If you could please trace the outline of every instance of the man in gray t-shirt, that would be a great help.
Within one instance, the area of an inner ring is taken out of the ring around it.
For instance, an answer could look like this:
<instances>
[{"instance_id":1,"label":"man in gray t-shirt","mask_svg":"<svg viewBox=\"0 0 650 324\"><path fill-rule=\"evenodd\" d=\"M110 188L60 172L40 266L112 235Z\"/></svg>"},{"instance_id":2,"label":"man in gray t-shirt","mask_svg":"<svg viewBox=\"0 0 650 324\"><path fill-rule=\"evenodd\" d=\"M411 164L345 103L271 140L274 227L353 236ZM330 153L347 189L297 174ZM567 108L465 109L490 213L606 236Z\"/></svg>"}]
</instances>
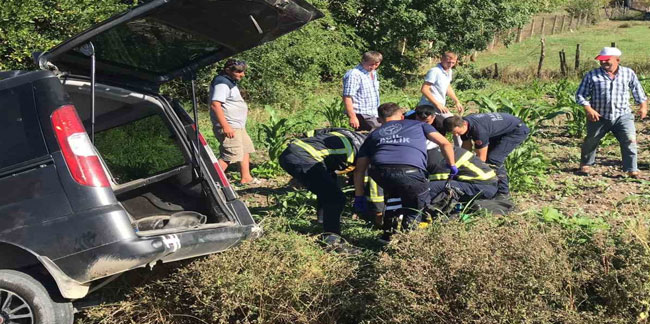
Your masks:
<instances>
[{"instance_id":1,"label":"man in gray t-shirt","mask_svg":"<svg viewBox=\"0 0 650 324\"><path fill-rule=\"evenodd\" d=\"M242 97L237 84L245 75L246 63L242 61L231 60L226 62L222 71L211 81L209 98L210 102L210 115L215 136L220 143L220 151L219 166L225 171L231 163L239 162L241 171L241 183L243 184L257 181L250 175L250 153L255 151L252 141L246 131L246 123L248 107Z\"/></svg>"}]
</instances>

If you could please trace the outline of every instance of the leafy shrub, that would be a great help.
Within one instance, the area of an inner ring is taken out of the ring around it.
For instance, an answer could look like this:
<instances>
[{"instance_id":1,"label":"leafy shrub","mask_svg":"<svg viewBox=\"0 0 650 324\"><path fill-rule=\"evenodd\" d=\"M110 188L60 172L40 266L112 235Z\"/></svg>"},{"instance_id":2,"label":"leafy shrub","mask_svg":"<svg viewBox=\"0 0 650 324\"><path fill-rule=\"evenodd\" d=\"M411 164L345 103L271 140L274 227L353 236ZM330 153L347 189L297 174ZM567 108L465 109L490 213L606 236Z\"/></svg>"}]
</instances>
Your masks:
<instances>
[{"instance_id":1,"label":"leafy shrub","mask_svg":"<svg viewBox=\"0 0 650 324\"><path fill-rule=\"evenodd\" d=\"M475 64L467 64L458 68L454 71L453 80L453 85L454 89L462 91L467 90L476 90L484 88L487 84L486 80L482 78L481 72L478 69Z\"/></svg>"},{"instance_id":2,"label":"leafy shrub","mask_svg":"<svg viewBox=\"0 0 650 324\"><path fill-rule=\"evenodd\" d=\"M165 278L136 289L121 303L98 306L85 314L88 321L107 324L118 323L259 323L333 323L354 310L344 308L355 303L352 282L358 270L358 264L355 260L326 252L311 238L286 231L288 226L280 219L271 219L267 224L268 233L257 241L246 241L240 247L196 261Z\"/></svg>"}]
</instances>

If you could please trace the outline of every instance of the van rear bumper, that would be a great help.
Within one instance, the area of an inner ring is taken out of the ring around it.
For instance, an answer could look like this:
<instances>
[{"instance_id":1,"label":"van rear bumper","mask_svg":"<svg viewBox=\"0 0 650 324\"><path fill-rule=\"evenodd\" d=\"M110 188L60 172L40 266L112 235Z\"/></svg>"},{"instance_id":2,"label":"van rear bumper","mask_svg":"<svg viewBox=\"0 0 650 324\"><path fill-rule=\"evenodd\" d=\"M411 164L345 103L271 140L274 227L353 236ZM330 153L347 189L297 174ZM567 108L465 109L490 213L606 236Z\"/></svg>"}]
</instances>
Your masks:
<instances>
[{"instance_id":1,"label":"van rear bumper","mask_svg":"<svg viewBox=\"0 0 650 324\"><path fill-rule=\"evenodd\" d=\"M223 251L240 243L246 239L253 239L259 237L263 230L257 225L250 225L244 226L235 225L231 226L191 229L163 235L143 237L119 241L94 248L58 259L53 261L65 274L75 281L82 284L140 267L149 265L153 266L157 261L170 262L191 258Z\"/></svg>"}]
</instances>

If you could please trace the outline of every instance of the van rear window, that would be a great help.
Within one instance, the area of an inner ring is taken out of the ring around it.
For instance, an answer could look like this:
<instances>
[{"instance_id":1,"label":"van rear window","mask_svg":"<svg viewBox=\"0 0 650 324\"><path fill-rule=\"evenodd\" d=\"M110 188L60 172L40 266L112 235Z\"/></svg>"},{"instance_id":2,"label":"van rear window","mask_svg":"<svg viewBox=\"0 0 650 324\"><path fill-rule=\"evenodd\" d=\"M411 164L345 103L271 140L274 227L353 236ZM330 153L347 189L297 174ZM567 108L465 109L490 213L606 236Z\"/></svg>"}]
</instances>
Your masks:
<instances>
[{"instance_id":1,"label":"van rear window","mask_svg":"<svg viewBox=\"0 0 650 324\"><path fill-rule=\"evenodd\" d=\"M185 164L185 158L177 142L174 134L170 130L160 115L157 114L112 128L95 134L95 146L102 157L115 181L119 184L142 178L146 178Z\"/></svg>"},{"instance_id":2,"label":"van rear window","mask_svg":"<svg viewBox=\"0 0 650 324\"><path fill-rule=\"evenodd\" d=\"M13 165L44 156L48 154L38 120L36 112L32 90L30 84L0 91L0 169L8 168Z\"/></svg>"}]
</instances>

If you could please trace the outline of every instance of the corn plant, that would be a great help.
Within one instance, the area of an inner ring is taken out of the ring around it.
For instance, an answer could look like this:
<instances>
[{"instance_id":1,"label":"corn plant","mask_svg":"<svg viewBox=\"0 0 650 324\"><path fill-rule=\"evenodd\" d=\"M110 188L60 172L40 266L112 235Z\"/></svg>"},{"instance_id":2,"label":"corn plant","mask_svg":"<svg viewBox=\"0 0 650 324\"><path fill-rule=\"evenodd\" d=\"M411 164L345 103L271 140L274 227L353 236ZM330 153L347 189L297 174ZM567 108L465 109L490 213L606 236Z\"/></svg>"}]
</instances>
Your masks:
<instances>
[{"instance_id":1,"label":"corn plant","mask_svg":"<svg viewBox=\"0 0 650 324\"><path fill-rule=\"evenodd\" d=\"M331 128L332 127L337 127L344 128L348 126L348 119L344 111L344 107L342 101L336 99L328 100L323 99L319 100L319 105L322 106L322 110Z\"/></svg>"},{"instance_id":2,"label":"corn plant","mask_svg":"<svg viewBox=\"0 0 650 324\"><path fill-rule=\"evenodd\" d=\"M529 139L510 153L507 158L505 163L509 180L509 186L511 190L518 191L528 191L539 187L540 180L549 168L549 161L539 152L537 143Z\"/></svg>"},{"instance_id":3,"label":"corn plant","mask_svg":"<svg viewBox=\"0 0 650 324\"><path fill-rule=\"evenodd\" d=\"M276 164L280 155L286 147L287 144L294 129L298 128L299 124L303 124L305 122L295 122L285 118L279 118L275 110L267 104L264 109L269 115L269 119L268 123L262 124L259 125L259 137L261 140L263 145L268 151L270 162Z\"/></svg>"},{"instance_id":4,"label":"corn plant","mask_svg":"<svg viewBox=\"0 0 650 324\"><path fill-rule=\"evenodd\" d=\"M567 115L567 130L569 134L574 137L583 137L586 130L586 114L583 107L575 102L574 95L577 90L577 87L566 79L564 79L554 85L551 89L548 94L555 98L555 109Z\"/></svg>"},{"instance_id":5,"label":"corn plant","mask_svg":"<svg viewBox=\"0 0 650 324\"><path fill-rule=\"evenodd\" d=\"M476 94L467 101L473 102L478 106L480 113L497 112L501 112L508 113L522 120L531 130L531 134L535 133L538 126L542 121L552 119L563 113L558 111L553 107L541 104L537 104L529 101L520 101L514 102L510 99L501 95L497 92L488 95Z\"/></svg>"}]
</instances>

